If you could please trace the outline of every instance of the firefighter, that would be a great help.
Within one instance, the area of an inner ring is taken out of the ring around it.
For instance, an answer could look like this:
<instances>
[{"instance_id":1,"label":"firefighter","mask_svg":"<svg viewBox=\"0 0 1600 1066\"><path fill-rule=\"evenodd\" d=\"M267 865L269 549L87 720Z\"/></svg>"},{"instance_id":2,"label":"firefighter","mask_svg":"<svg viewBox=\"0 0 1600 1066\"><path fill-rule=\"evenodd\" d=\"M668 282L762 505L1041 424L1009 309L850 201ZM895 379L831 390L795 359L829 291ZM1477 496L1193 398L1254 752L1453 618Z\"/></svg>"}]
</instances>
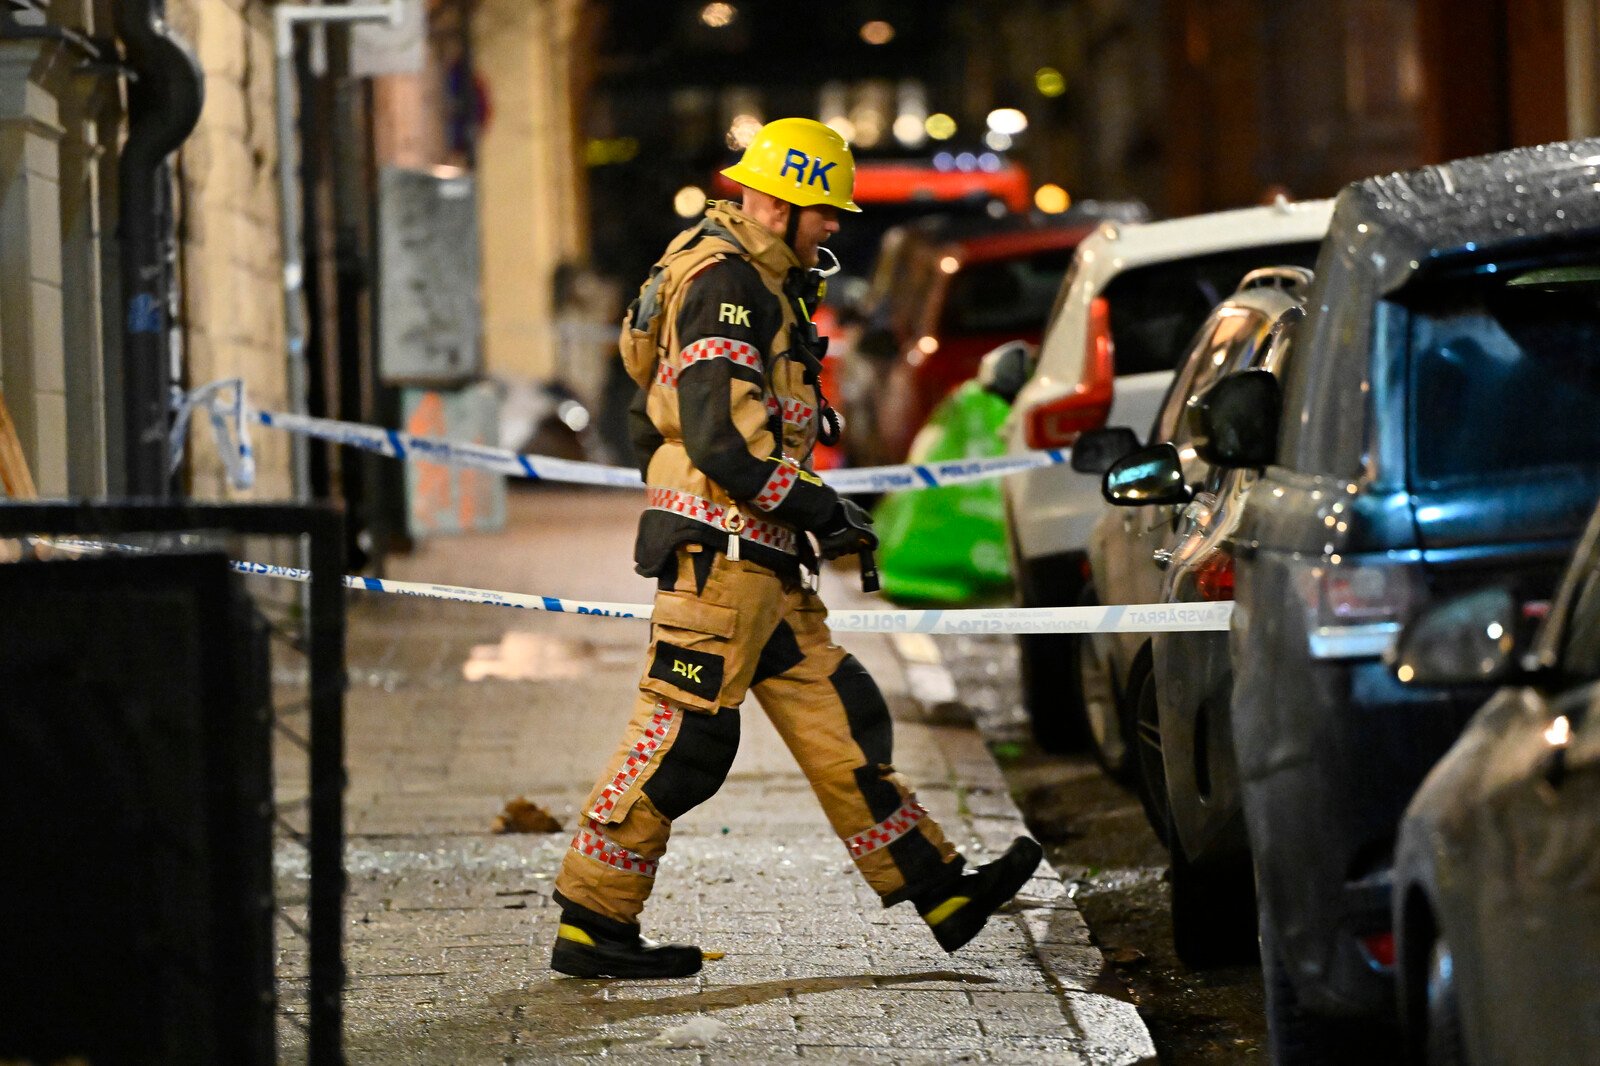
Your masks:
<instances>
[{"instance_id":1,"label":"firefighter","mask_svg":"<svg viewBox=\"0 0 1600 1066\"><path fill-rule=\"evenodd\" d=\"M743 186L742 203L712 203L701 223L674 239L630 308L620 336L624 361L640 390L630 412L634 443L649 495L636 540L635 567L658 581L647 662L633 716L611 761L589 798L555 886L561 917L551 967L578 977L659 978L693 975L703 964L699 947L656 944L640 937L639 915L652 890L674 821L718 791L736 754L744 695L753 693L810 782L834 831L884 906L912 901L945 951L960 949L1031 876L1043 853L1036 841L1019 837L1002 857L971 871L892 764L891 718L877 686L860 663L832 641L814 579L821 562L876 547L870 516L813 474L809 457L817 440L835 438L841 425L817 387L823 347L810 320L819 290L821 245L839 226L840 212L853 212L854 161L844 139L821 122L789 117L765 125L726 176Z\"/></svg>"}]
</instances>

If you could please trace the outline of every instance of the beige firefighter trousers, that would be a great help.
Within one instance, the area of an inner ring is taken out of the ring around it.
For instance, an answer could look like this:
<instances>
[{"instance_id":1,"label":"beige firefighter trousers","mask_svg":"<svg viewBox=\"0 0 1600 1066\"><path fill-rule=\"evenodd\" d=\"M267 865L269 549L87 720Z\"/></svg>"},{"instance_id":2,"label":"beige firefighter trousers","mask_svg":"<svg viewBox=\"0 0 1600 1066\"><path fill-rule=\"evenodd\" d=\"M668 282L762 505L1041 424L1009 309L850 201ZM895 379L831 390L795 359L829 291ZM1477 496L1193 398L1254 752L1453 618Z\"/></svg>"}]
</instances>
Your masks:
<instances>
[{"instance_id":1,"label":"beige firefighter trousers","mask_svg":"<svg viewBox=\"0 0 1600 1066\"><path fill-rule=\"evenodd\" d=\"M963 861L892 764L892 727L885 702L866 669L831 640L825 608L817 594L758 565L713 553L708 575L700 544L679 550L677 580L656 594L647 667L634 714L615 754L580 815L580 825L557 879L558 900L622 924L635 927L665 852L673 821L714 794L724 781L738 746L740 704L751 689L809 781L834 831L885 906L946 887L959 876ZM697 591L697 568L705 583Z\"/></svg>"}]
</instances>

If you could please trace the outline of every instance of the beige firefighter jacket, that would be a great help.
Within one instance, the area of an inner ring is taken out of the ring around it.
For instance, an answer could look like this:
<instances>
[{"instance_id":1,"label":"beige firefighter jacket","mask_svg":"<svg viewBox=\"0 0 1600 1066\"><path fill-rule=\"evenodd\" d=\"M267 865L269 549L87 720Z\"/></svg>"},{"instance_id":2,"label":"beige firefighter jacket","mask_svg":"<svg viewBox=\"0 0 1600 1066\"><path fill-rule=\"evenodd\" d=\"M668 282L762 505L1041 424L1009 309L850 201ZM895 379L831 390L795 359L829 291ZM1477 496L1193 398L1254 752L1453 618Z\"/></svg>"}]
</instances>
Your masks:
<instances>
[{"instance_id":1,"label":"beige firefighter jacket","mask_svg":"<svg viewBox=\"0 0 1600 1066\"><path fill-rule=\"evenodd\" d=\"M677 546L696 541L785 573L810 554L802 533L820 528L834 514L838 496L811 471L811 454L819 432L821 404L817 381L820 365L814 331L802 302L784 291L804 271L789 246L778 236L729 203L715 203L701 225L677 238L659 264L659 318L634 329L637 303L623 329L623 352L636 378L645 382L632 410L634 443L649 492L636 543L636 565L641 573L658 576L673 560Z\"/></svg>"}]
</instances>

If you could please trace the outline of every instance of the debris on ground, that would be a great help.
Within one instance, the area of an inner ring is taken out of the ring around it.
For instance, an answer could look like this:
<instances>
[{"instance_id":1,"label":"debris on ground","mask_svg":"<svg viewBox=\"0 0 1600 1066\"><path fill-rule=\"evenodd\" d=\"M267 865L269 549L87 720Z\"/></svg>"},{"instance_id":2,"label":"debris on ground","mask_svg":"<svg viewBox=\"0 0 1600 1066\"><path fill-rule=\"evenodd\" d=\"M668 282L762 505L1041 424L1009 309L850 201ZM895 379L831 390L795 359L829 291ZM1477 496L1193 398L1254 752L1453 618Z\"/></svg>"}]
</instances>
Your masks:
<instances>
[{"instance_id":1,"label":"debris on ground","mask_svg":"<svg viewBox=\"0 0 1600 1066\"><path fill-rule=\"evenodd\" d=\"M507 803L503 812L494 818L491 827L494 833L547 833L563 831L560 822L541 806L520 795Z\"/></svg>"},{"instance_id":2,"label":"debris on ground","mask_svg":"<svg viewBox=\"0 0 1600 1066\"><path fill-rule=\"evenodd\" d=\"M696 1017L683 1024L665 1030L650 1043L668 1048L704 1048L722 1036L727 1027L724 1023L708 1017Z\"/></svg>"}]
</instances>

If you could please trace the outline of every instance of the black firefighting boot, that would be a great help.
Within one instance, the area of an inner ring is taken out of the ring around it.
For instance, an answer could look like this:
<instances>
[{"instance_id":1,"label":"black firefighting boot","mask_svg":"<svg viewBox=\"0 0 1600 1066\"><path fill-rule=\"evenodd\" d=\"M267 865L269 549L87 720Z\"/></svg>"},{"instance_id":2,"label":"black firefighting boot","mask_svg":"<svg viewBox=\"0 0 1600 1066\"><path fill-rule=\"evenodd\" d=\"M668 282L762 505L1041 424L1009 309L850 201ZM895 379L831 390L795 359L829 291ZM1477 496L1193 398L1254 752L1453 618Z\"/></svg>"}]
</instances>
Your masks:
<instances>
[{"instance_id":1,"label":"black firefighting boot","mask_svg":"<svg viewBox=\"0 0 1600 1066\"><path fill-rule=\"evenodd\" d=\"M599 923L584 920L581 925L569 920L575 916L563 914L551 958L552 970L575 977L594 978L653 979L687 977L699 972L702 967L703 954L699 947L680 945L661 945L640 936L636 929L626 933L622 928L599 928Z\"/></svg>"},{"instance_id":2,"label":"black firefighting boot","mask_svg":"<svg viewBox=\"0 0 1600 1066\"><path fill-rule=\"evenodd\" d=\"M941 947L952 954L970 941L983 927L989 917L1014 896L1030 878L1043 857L1043 850L1039 843L1027 837L1018 837L1001 857L965 874L951 886L916 901L917 910L928 924Z\"/></svg>"}]
</instances>

